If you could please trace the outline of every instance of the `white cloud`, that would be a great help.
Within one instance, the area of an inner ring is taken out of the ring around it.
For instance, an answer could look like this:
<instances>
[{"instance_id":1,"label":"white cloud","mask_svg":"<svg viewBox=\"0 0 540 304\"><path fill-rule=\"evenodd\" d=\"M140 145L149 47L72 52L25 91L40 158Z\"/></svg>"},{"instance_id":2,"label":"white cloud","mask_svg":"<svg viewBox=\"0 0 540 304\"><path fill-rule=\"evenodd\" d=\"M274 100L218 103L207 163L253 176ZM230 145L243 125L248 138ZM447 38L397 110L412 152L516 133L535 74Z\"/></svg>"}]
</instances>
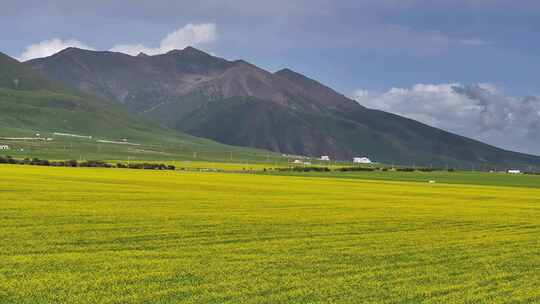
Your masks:
<instances>
[{"instance_id":1,"label":"white cloud","mask_svg":"<svg viewBox=\"0 0 540 304\"><path fill-rule=\"evenodd\" d=\"M370 95L371 95L370 91L362 89L360 89L353 92L353 99L357 100L360 104L364 104L364 102L369 102Z\"/></svg>"},{"instance_id":2,"label":"white cloud","mask_svg":"<svg viewBox=\"0 0 540 304\"><path fill-rule=\"evenodd\" d=\"M21 61L26 61L32 59L45 57L50 56L66 48L70 47L74 47L93 50L92 48L79 41L74 39L63 40L56 38L54 39L46 40L26 47L24 51L18 59Z\"/></svg>"},{"instance_id":3,"label":"white cloud","mask_svg":"<svg viewBox=\"0 0 540 304\"><path fill-rule=\"evenodd\" d=\"M418 84L410 88L394 88L382 93L367 93L363 90L357 90L353 97L361 104L368 107L394 113L417 120L430 125L505 148L536 154L540 154L540 97L516 97L506 96L499 88L492 84L484 83L473 85L464 85L456 83L448 84Z\"/></svg>"},{"instance_id":4,"label":"white cloud","mask_svg":"<svg viewBox=\"0 0 540 304\"><path fill-rule=\"evenodd\" d=\"M142 44L119 44L112 47L110 51L120 52L132 55L136 55L142 52L150 55L161 54L176 49L182 49L188 46L196 46L198 47L212 43L217 39L217 34L216 25L212 23L194 24L190 23L166 35L161 41L159 47L154 48L146 46ZM26 61L32 59L50 56L68 47L75 47L83 49L93 50L95 49L75 39L64 40L56 38L54 39L46 40L26 47L24 51L18 58L21 61Z\"/></svg>"},{"instance_id":5,"label":"white cloud","mask_svg":"<svg viewBox=\"0 0 540 304\"><path fill-rule=\"evenodd\" d=\"M140 44L126 44L116 45L111 48L110 51L120 52L132 55L136 55L142 52L150 55L161 54L176 49L182 49L188 46L198 46L214 42L217 38L216 24L211 23L207 23L203 24L188 24L169 34L161 40L160 46L155 48L150 47Z\"/></svg>"}]
</instances>

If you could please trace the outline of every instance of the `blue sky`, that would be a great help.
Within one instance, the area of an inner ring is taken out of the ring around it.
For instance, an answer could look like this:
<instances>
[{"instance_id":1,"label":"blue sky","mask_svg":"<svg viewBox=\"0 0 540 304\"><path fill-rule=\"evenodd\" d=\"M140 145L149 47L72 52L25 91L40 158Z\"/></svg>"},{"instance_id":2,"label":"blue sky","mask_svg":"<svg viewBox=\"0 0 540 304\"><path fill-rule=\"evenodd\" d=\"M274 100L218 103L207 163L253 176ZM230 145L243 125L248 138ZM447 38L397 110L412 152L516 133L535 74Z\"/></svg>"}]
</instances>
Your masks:
<instances>
[{"instance_id":1,"label":"blue sky","mask_svg":"<svg viewBox=\"0 0 540 304\"><path fill-rule=\"evenodd\" d=\"M76 39L96 49L108 49L115 44L138 43L153 46L167 34L189 23L216 23L217 38L214 43L201 47L228 58L244 58L271 70L287 66L300 71L331 85L346 94L357 88L376 90L419 83L462 82L466 83L487 82L499 84L512 94L527 95L540 93L539 71L540 65L540 1L515 1L478 0L426 1L405 0L349 1L248 1L244 0L230 1L80 1L68 0L50 1L13 1L3 4L3 10L0 14L0 26L10 31L3 31L1 50L13 56L19 56L26 46L51 38Z\"/></svg>"},{"instance_id":2,"label":"blue sky","mask_svg":"<svg viewBox=\"0 0 540 304\"><path fill-rule=\"evenodd\" d=\"M131 47L138 45L155 51L159 50L168 34L176 34L171 45L180 47L188 43L227 59L244 59L272 71L288 67L321 81L348 96L355 97L358 92L368 92L360 97L372 96L379 97L394 88L402 88L414 91L413 87L418 84L446 85L451 84L469 85L486 84L497 88L497 94L509 98L540 95L540 1L526 0L515 1L493 0L348 0L336 1L326 0L222 1L214 0L184 1L162 0L144 1L140 0L92 1L62 0L23 0L3 3L0 13L0 25L3 29L0 51L20 59L26 48L41 42L59 38L61 43L77 41L80 45L99 50L107 50L122 45ZM505 145L505 141L476 136L472 133L466 135L505 147L533 153L540 148L527 143L532 139L523 139L523 143ZM210 36L198 37L185 27L189 24L195 25L208 24L213 26ZM380 99L372 99L365 102L375 108L380 107L373 102ZM458 132L450 126L445 128Z\"/></svg>"}]
</instances>

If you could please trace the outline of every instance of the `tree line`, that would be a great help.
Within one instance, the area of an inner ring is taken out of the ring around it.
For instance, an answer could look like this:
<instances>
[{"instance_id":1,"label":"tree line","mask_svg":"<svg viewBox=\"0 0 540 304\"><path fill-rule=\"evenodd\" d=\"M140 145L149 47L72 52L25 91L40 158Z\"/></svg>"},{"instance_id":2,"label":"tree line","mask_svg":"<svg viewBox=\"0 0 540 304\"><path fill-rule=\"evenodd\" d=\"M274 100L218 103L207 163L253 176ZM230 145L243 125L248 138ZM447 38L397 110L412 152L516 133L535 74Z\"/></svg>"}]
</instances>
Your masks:
<instances>
[{"instance_id":1,"label":"tree line","mask_svg":"<svg viewBox=\"0 0 540 304\"><path fill-rule=\"evenodd\" d=\"M120 168L135 169L158 170L173 170L177 169L174 165L170 165L154 163L120 163L112 164L102 161L93 160L85 161L70 160L64 161L52 161L44 159L34 158L16 159L9 156L4 157L0 155L0 164L7 164L28 165L43 166L66 167L81 167L104 168Z\"/></svg>"},{"instance_id":2,"label":"tree line","mask_svg":"<svg viewBox=\"0 0 540 304\"><path fill-rule=\"evenodd\" d=\"M306 167L300 166L290 166L292 167L281 168L277 168L276 171L289 172L369 172L380 171L387 172L385 171L408 172L439 172L443 171L448 172L454 172L458 170L454 168L440 168L432 167L434 168L418 167L397 167L393 168L385 167L342 167L331 169L327 167L307 166ZM523 171L522 174L536 175L540 175L540 172L528 171Z\"/></svg>"}]
</instances>

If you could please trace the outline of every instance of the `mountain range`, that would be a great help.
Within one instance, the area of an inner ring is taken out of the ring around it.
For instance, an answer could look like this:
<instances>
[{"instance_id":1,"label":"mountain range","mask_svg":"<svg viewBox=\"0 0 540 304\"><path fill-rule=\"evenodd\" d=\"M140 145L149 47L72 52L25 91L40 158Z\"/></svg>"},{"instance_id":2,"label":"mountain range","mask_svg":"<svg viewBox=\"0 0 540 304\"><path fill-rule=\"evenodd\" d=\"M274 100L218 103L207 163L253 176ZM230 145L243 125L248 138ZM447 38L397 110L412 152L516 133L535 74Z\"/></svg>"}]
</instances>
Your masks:
<instances>
[{"instance_id":1,"label":"mountain range","mask_svg":"<svg viewBox=\"0 0 540 304\"><path fill-rule=\"evenodd\" d=\"M69 48L49 57L29 61L24 64L42 76L93 96L102 103L122 106L133 114L152 120L164 127L227 144L260 148L283 153L313 156L327 155L337 159L349 159L354 156L367 156L379 162L402 164L467 166L473 164L539 166L540 157L507 151L396 115L367 108L326 86L295 71L285 69L272 73L242 60L231 61L216 57L194 48L189 47L159 55L150 56L143 54L132 56L120 53Z\"/></svg>"},{"instance_id":2,"label":"mountain range","mask_svg":"<svg viewBox=\"0 0 540 304\"><path fill-rule=\"evenodd\" d=\"M35 137L36 133L52 137L54 133L65 133L75 135L93 136L93 141L69 141L70 148L63 147L66 138L56 138L53 142L42 143L27 141L9 141L10 146L19 147L17 151L8 151L12 155L60 157L61 158L79 158L80 156L122 158L129 156L150 159L174 158L180 155L187 159L195 153L201 157L215 159L229 159L230 155L245 159L265 159L270 156L268 151L230 146L206 139L192 136L181 132L163 127L156 123L132 113L119 104L105 98L86 93L56 80L38 74L30 67L0 52L0 138ZM137 149L132 145L109 144L100 148L95 140L105 140L111 142L121 142L126 141L137 144ZM34 151L33 155L18 151L23 148Z\"/></svg>"}]
</instances>

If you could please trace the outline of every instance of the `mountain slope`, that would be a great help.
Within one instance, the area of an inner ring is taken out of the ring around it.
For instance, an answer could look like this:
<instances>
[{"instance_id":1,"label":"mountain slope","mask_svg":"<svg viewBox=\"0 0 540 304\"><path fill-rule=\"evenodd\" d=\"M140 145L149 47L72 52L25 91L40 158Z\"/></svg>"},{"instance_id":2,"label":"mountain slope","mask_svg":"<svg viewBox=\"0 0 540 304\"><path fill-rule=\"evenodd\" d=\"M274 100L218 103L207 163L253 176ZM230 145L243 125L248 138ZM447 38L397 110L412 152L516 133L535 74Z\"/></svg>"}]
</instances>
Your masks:
<instances>
[{"instance_id":1,"label":"mountain slope","mask_svg":"<svg viewBox=\"0 0 540 304\"><path fill-rule=\"evenodd\" d=\"M315 156L328 154L334 158L348 159L354 156L368 156L378 161L390 163L428 165L499 165L540 166L540 157L501 150L495 147L440 130L403 117L366 108L316 81L286 68L273 74L242 60L226 61L190 47L155 56L131 56L119 53L86 51L70 48L50 57L29 61L28 65L48 77L62 81L83 91L115 100L134 112L139 113L163 125L198 136L210 138L224 143L270 149L277 152Z\"/></svg>"},{"instance_id":2,"label":"mountain slope","mask_svg":"<svg viewBox=\"0 0 540 304\"><path fill-rule=\"evenodd\" d=\"M207 139L198 138L173 130L164 128L125 110L121 105L80 92L55 81L44 78L29 67L0 52L0 138L9 138L25 136L34 137L36 132L52 136L54 132L93 136L93 141L75 141L79 146L70 151L64 147L65 153L61 151L55 154L43 152L59 148L57 142L64 140L58 137L52 142L46 144L41 142L21 141L15 142L17 147L31 149L42 155L52 155L60 157L78 157L82 153L88 155L86 150L91 150L94 156L101 157L95 149L103 149L95 143L97 139L116 141L127 141L138 145L136 149L128 145L117 145L112 148L103 148L113 152L110 157L122 157L126 155L151 157L167 155L171 157L180 153L191 155L194 151L213 159L227 157L233 152L237 155L249 155L249 159L256 155L266 158L269 152L224 145ZM160 152L155 151L158 146Z\"/></svg>"},{"instance_id":3,"label":"mountain slope","mask_svg":"<svg viewBox=\"0 0 540 304\"><path fill-rule=\"evenodd\" d=\"M169 101L176 96L184 94L191 90L199 83L221 74L225 70L233 65L224 60L213 57L191 48L184 51L172 51L164 55L152 56L131 56L120 53L87 51L74 48L68 48L46 59L47 60L37 59L29 62L33 68L49 78L55 79L86 92L109 99L117 100L135 112L147 110L151 107Z\"/></svg>"},{"instance_id":4,"label":"mountain slope","mask_svg":"<svg viewBox=\"0 0 540 304\"><path fill-rule=\"evenodd\" d=\"M5 55L0 53L0 126L4 127L37 130L41 129L68 132L83 132L89 135L95 135L108 136L116 138L128 136L149 136L145 133L164 131L159 126L143 122L133 116L117 104L108 104L95 98L65 87L61 84L44 78L37 74L30 68Z\"/></svg>"}]
</instances>

